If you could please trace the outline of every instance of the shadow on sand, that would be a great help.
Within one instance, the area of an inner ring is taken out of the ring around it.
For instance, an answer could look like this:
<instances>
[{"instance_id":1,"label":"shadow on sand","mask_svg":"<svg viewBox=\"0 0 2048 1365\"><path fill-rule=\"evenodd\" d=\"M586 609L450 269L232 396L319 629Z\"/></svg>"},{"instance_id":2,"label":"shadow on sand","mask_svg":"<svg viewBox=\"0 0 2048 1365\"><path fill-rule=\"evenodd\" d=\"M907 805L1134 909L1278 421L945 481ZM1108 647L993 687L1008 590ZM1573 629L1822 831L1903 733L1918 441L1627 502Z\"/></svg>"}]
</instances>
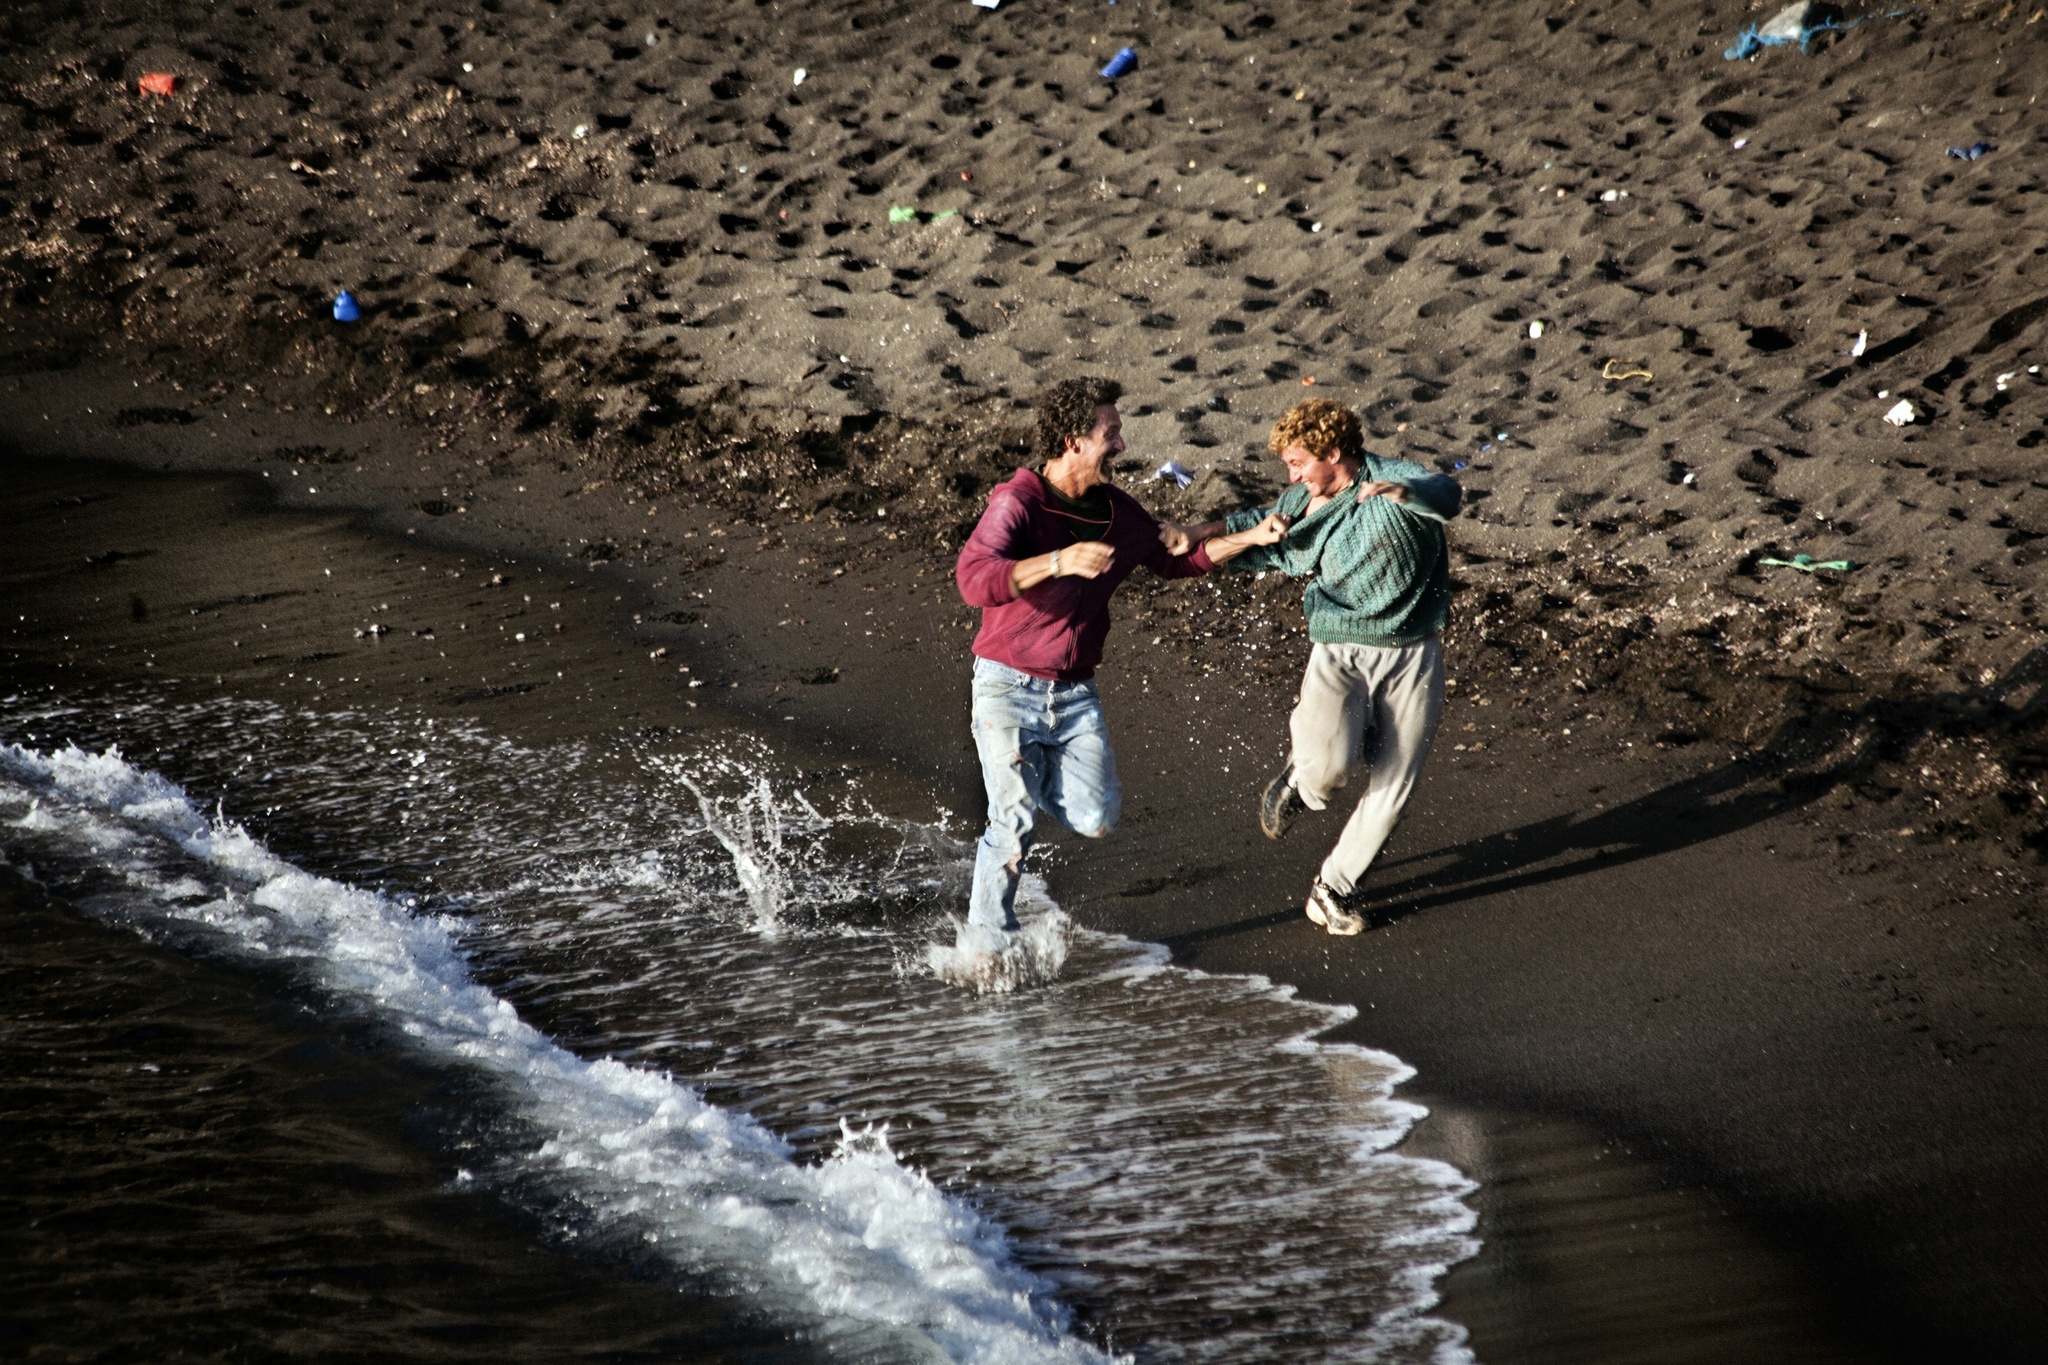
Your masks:
<instances>
[{"instance_id":1,"label":"shadow on sand","mask_svg":"<svg viewBox=\"0 0 2048 1365\"><path fill-rule=\"evenodd\" d=\"M1371 907L1360 909L1374 928L1446 904L1529 888L1657 856L1726 835L1776 817L1814 798L1770 789L1756 763L1738 760L1590 816L1566 812L1462 843L1380 862L1366 888ZM1285 908L1171 936L1164 940L1175 951L1248 932L1299 921L1300 907L1291 903ZM1418 868L1397 880L1387 880L1387 873Z\"/></svg>"},{"instance_id":2,"label":"shadow on sand","mask_svg":"<svg viewBox=\"0 0 2048 1365\"><path fill-rule=\"evenodd\" d=\"M1881 799L1899 794L1883 773L1932 736L2000 734L2020 752L2048 759L2038 742L2048 714L2048 650L2035 650L1992 683L1949 693L1867 696L1850 706L1809 688L1768 740L1749 754L1592 815L1574 812L1552 816L1463 843L1381 862L1367 884L1368 920L1375 928L1439 906L1535 887L1655 857L1723 837L1799 809L1844 785ZM1169 937L1164 942L1176 950L1298 920L1299 907L1293 906ZM2032 694L2017 707L2006 699L2025 690ZM2038 828L2028 843L2039 847L2044 837ZM1403 869L1416 869L1394 881L1386 877Z\"/></svg>"}]
</instances>

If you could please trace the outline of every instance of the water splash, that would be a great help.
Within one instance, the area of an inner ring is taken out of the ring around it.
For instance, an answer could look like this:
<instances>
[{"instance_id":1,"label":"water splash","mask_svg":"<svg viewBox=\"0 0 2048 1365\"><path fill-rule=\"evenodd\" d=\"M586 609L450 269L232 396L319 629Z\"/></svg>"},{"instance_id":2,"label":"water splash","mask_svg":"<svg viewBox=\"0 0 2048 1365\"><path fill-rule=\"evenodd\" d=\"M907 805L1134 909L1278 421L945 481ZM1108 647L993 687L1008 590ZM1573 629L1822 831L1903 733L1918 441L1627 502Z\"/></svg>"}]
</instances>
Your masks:
<instances>
[{"instance_id":1,"label":"water splash","mask_svg":"<svg viewBox=\"0 0 2048 1365\"><path fill-rule=\"evenodd\" d=\"M1049 985L1057 980L1068 958L1073 932L1072 920L1047 896L1042 879L1029 873L1020 883L1017 906L1020 927L998 951L987 951L975 941L980 937L964 920L948 918L954 933L954 943L930 942L925 947L924 966L936 979L983 995L1002 994Z\"/></svg>"},{"instance_id":2,"label":"water splash","mask_svg":"<svg viewBox=\"0 0 2048 1365\"><path fill-rule=\"evenodd\" d=\"M727 853L758 931L775 934L796 899L795 886L818 881L818 853L808 842L801 849L785 833L822 834L837 824L797 791L780 802L765 774L741 772L743 785L739 795L722 799L707 793L693 774L668 766L669 774L694 796L706 829ZM954 942L928 942L917 959L923 970L939 980L984 996L1044 986L1056 981L1067 959L1074 926L1049 895L1041 877L1027 873L1019 888L1017 906L1021 928L998 949L989 952L975 941L978 936L958 916L947 916ZM940 851L937 830L914 824L902 824L898 845L888 867L877 870L884 881L898 871L905 855L921 846L928 852ZM868 822L883 823L871 809L864 812Z\"/></svg>"},{"instance_id":3,"label":"water splash","mask_svg":"<svg viewBox=\"0 0 2048 1365\"><path fill-rule=\"evenodd\" d=\"M784 861L784 819L766 776L757 777L752 787L728 803L715 800L688 774L677 774L680 781L695 797L707 828L728 853L758 929L766 933L775 931L791 898L791 877ZM805 802L804 809L821 824L823 818Z\"/></svg>"}]
</instances>

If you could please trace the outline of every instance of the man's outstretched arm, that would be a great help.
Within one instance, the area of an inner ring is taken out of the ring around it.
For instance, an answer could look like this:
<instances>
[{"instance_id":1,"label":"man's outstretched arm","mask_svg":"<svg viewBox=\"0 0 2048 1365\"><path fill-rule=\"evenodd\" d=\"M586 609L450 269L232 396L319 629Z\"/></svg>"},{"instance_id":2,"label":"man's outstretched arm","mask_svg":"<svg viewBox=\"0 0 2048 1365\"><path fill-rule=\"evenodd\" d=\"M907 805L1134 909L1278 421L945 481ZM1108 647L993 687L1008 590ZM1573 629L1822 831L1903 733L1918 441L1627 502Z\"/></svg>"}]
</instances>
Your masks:
<instances>
[{"instance_id":1,"label":"man's outstretched arm","mask_svg":"<svg viewBox=\"0 0 2048 1365\"><path fill-rule=\"evenodd\" d=\"M1161 539L1171 554L1185 554L1207 541L1256 526L1277 510L1277 505L1240 509L1221 519L1183 526L1162 522L1160 533Z\"/></svg>"},{"instance_id":2,"label":"man's outstretched arm","mask_svg":"<svg viewBox=\"0 0 2048 1365\"><path fill-rule=\"evenodd\" d=\"M1204 540L1202 546L1212 564L1220 565L1249 551L1278 544L1286 539L1292 520L1277 513L1270 513L1254 525L1234 533L1214 535ZM1224 523L1207 524L1220 529Z\"/></svg>"},{"instance_id":3,"label":"man's outstretched arm","mask_svg":"<svg viewBox=\"0 0 2048 1365\"><path fill-rule=\"evenodd\" d=\"M1200 528L1191 528L1168 522L1159 522L1157 526L1157 543L1151 547L1142 561L1155 575L1166 579L1188 578L1207 574L1214 566L1202 543L1203 538L1191 533Z\"/></svg>"}]
</instances>

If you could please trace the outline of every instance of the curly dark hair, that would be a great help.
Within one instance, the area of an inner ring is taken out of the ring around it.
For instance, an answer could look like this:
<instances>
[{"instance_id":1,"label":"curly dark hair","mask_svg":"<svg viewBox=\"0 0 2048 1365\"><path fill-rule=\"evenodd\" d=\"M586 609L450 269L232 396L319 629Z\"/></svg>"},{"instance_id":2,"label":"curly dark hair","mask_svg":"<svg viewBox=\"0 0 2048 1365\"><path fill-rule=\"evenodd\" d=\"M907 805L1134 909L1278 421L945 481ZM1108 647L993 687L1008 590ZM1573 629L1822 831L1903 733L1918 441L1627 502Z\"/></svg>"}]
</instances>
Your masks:
<instances>
[{"instance_id":1,"label":"curly dark hair","mask_svg":"<svg viewBox=\"0 0 2048 1365\"><path fill-rule=\"evenodd\" d=\"M1269 449L1277 454L1294 445L1300 445L1320 460L1334 453L1345 459L1357 460L1363 456L1362 426L1356 414L1341 402L1329 399L1309 399L1295 405L1276 422L1269 436Z\"/></svg>"},{"instance_id":2,"label":"curly dark hair","mask_svg":"<svg viewBox=\"0 0 2048 1365\"><path fill-rule=\"evenodd\" d=\"M1037 416L1036 421L1037 440L1041 459L1057 459L1063 454L1066 437L1086 437L1095 427L1097 409L1103 406L1114 406L1124 394L1119 382L1101 377L1086 376L1060 381L1043 390L1036 399Z\"/></svg>"}]
</instances>

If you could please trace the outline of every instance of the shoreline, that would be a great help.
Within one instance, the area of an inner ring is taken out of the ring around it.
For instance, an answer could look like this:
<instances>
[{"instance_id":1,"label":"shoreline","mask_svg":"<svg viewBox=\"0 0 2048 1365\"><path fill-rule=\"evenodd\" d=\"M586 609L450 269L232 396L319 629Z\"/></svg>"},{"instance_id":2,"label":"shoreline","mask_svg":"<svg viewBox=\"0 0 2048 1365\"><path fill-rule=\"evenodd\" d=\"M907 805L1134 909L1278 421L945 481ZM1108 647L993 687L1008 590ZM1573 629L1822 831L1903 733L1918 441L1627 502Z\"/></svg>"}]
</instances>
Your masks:
<instances>
[{"instance_id":1,"label":"shoreline","mask_svg":"<svg viewBox=\"0 0 2048 1365\"><path fill-rule=\"evenodd\" d=\"M1642 745L1617 723L1572 742L1511 732L1462 755L1444 743L1488 718L1474 700L1454 701L1428 775L1382 874L1414 892L1415 910L1347 948L1304 929L1295 900L1326 832L1311 822L1284 846L1257 838L1248 805L1284 727L1287 681L1201 672L1147 646L1122 611L1103 688L1132 795L1123 832L1101 846L1049 840L1052 889L1079 921L1171 947L1178 962L1210 971L1257 971L1317 999L1357 1004L1361 1018L1336 1036L1392 1051L1420 1070L1418 1091L1507 1135L1528 1115L1555 1115L1634 1152L1638 1187L1704 1190L1826 1302L1845 1359L1886 1359L1898 1341L1976 1341L1987 1359L2030 1338L2030 1303L1999 1291L1988 1250L1937 1266L1882 1253L1920 1219L1926 1236L1968 1240L1967 1199L1944 1208L1935 1180L1957 1178L1928 1147L1981 1152L1966 1178L1997 1183L2010 1209L2038 1199L2014 1173L2033 1152L2024 1120L1990 1124L1990 1114L2030 1103L2022 1049L2039 1046L2013 979L1981 965L1986 920L1965 924L1959 953L1910 881L1995 881L1952 846L1890 839L1866 872L1863 899L1785 924L1777 900L1831 898L1844 855L1872 845L1858 812L1771 788L1769 767ZM859 762L899 769L971 824L978 783L963 718L968 635L950 585L882 532L800 528L750 540L726 517L661 506L669 556L637 567L546 552L568 529L622 536L646 510L617 489L561 496L546 538L481 514L464 514L463 533L405 536L418 511L389 497L330 514L399 548L427 541L468 560L522 558L508 573L577 578L587 664L647 672L618 695L643 723L691 723L682 659L736 717ZM1445 1282L1496 1333L1489 1360L1539 1360L1572 1329L1482 1255ZM1913 962L1913 991L1938 1002L1869 1019L1869 1000L1816 979L1854 959ZM126 430L103 422L95 453L213 473L226 462L199 440L118 443ZM1962 1075L1939 1052L1914 1061L1912 1029L1931 1015L1945 1039L1977 1011L1976 1038L2011 1047L2002 1059L1961 1038ZM1604 1242L1550 1253L1549 1280L1597 1282L1619 1251ZM2018 1214L1998 1220L2003 1272L2022 1283L2043 1251ZM1908 1098L1877 1132L1854 1135L1870 1087L1902 1086ZM1748 1069L1718 1060L1791 1028L1791 1053ZM374 617L325 610L311 618L332 634ZM1567 849L1563 864L1515 853L1525 839ZM1673 984L1677 1018L1652 1028L1656 996ZM300 514L323 505L301 485L278 509ZM1601 944L1627 949L1630 935L1647 936L1621 963L1602 962ZM628 703L659 672L666 702ZM781 615L801 590L819 605L800 618ZM280 489L274 475L239 473L254 492ZM1814 961L1788 974L1778 956L1789 949ZM547 690L503 701L530 712ZM1541 1160L1509 1157L1507 1171L1542 1169ZM261 453L278 433L261 429L248 439ZM1874 1194L1864 1168L1892 1172ZM1511 790L1536 773L1548 790ZM1242 812L1218 792L1248 791ZM391 676L369 692L410 689ZM274 517L259 497L244 516Z\"/></svg>"}]
</instances>

